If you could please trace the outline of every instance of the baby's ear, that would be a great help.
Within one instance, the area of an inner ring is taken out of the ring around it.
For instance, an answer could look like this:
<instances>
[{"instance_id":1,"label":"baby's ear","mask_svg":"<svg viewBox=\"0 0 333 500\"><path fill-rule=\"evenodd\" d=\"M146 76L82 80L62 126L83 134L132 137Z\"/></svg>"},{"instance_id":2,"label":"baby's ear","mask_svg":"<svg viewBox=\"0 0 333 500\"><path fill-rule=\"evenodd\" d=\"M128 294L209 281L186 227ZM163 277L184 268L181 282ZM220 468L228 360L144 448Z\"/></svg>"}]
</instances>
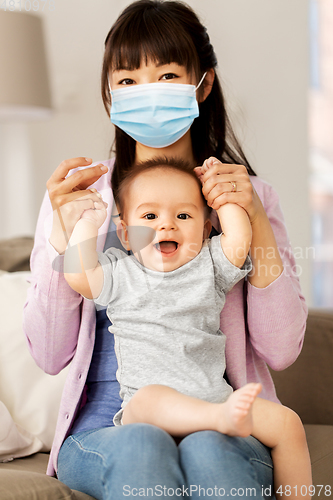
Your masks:
<instances>
[{"instance_id":1,"label":"baby's ear","mask_svg":"<svg viewBox=\"0 0 333 500\"><path fill-rule=\"evenodd\" d=\"M129 251L130 250L127 227L124 221L123 220L119 220L121 221L117 224L117 236L125 250Z\"/></svg>"},{"instance_id":2,"label":"baby's ear","mask_svg":"<svg viewBox=\"0 0 333 500\"><path fill-rule=\"evenodd\" d=\"M211 232L212 227L212 223L210 219L208 219L205 221L203 235L203 240L208 239Z\"/></svg>"}]
</instances>

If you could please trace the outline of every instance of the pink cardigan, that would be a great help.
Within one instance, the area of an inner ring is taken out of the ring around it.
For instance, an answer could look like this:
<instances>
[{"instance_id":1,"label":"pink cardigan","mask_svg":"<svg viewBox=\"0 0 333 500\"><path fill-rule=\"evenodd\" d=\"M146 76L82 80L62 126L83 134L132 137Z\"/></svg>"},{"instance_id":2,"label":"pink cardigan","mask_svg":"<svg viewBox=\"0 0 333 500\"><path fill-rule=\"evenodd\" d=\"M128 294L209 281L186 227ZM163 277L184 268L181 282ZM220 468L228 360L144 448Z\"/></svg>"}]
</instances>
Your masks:
<instances>
[{"instance_id":1,"label":"pink cardigan","mask_svg":"<svg viewBox=\"0 0 333 500\"><path fill-rule=\"evenodd\" d=\"M264 289L259 289L243 281L237 284L228 295L221 317L221 329L227 337L226 352L227 374L231 384L236 389L250 381L260 381L264 387L260 396L273 401L278 401L266 363L275 370L282 370L294 362L301 350L307 318L307 310L298 279L291 271L295 263L292 254L277 195L273 188L256 176L250 178L263 204L272 226L284 263L284 271L274 282ZM32 277L24 312L24 328L30 351L36 362L46 373L57 374L71 362L59 412L58 421L47 473L52 476L57 469L57 458L59 450L73 422L80 405L94 346L95 326L95 307L93 302L84 299L69 287L62 274L52 268L52 262L58 255L48 241L52 225L52 208L47 192L41 208L36 230L35 243L31 258ZM109 207L108 216L100 230L101 236L98 240L98 250L102 251L109 225L112 205L111 174L113 159L102 162L110 168L95 184L96 189L101 192ZM245 305L247 301L247 321L245 315Z\"/></svg>"}]
</instances>

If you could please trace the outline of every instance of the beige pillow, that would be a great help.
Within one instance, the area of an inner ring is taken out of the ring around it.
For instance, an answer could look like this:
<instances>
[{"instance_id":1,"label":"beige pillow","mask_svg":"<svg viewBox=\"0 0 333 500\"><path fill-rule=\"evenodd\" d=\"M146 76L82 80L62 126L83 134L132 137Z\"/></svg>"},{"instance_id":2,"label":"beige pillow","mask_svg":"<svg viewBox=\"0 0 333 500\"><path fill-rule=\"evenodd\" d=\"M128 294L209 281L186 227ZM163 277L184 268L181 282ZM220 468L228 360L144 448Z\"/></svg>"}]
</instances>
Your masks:
<instances>
[{"instance_id":1,"label":"beige pillow","mask_svg":"<svg viewBox=\"0 0 333 500\"><path fill-rule=\"evenodd\" d=\"M43 443L36 437L31 434L27 431L16 424L15 423L4 403L0 401L0 462L7 462L13 459L35 453L39 451L43 448Z\"/></svg>"},{"instance_id":2,"label":"beige pillow","mask_svg":"<svg viewBox=\"0 0 333 500\"><path fill-rule=\"evenodd\" d=\"M22 315L28 287L29 272L18 272L14 273L0 272L0 400L3 404L0 416L0 426L9 425L8 416L5 412L4 407L7 409L19 433L24 436L21 448L13 453L9 445L7 455L5 449L1 448L1 460L8 460L16 456L24 456L30 453L30 449L35 449L37 441L41 451L49 451L52 443L61 396L68 368L56 376L47 375L36 365L29 352L22 327ZM27 447L27 440L33 440ZM15 428L11 427L11 432L15 432ZM28 448L32 444L32 448Z\"/></svg>"}]
</instances>

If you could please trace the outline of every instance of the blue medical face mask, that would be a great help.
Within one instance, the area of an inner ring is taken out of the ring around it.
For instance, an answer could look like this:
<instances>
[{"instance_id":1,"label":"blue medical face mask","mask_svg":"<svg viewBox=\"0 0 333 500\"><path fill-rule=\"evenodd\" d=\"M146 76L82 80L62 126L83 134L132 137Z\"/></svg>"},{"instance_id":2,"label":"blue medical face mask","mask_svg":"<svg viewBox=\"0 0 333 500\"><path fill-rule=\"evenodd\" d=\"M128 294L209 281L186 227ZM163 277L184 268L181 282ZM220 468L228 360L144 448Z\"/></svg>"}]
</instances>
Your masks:
<instances>
[{"instance_id":1,"label":"blue medical face mask","mask_svg":"<svg viewBox=\"0 0 333 500\"><path fill-rule=\"evenodd\" d=\"M151 148L163 148L175 143L188 131L194 120L200 114L196 97L196 91L200 86L206 75L206 72L197 86L186 84L164 83L152 83L135 85L125 88L110 90L112 102L110 118L112 123L117 126L138 142Z\"/></svg>"}]
</instances>

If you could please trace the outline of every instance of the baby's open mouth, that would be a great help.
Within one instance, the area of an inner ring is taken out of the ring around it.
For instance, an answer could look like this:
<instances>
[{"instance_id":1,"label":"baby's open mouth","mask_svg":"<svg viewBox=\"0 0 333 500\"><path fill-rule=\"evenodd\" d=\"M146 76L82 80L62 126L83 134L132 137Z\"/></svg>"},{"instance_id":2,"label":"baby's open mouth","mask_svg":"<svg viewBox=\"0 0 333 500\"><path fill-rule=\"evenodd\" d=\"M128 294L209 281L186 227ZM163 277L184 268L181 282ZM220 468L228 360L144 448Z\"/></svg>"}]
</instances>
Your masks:
<instances>
[{"instance_id":1,"label":"baby's open mouth","mask_svg":"<svg viewBox=\"0 0 333 500\"><path fill-rule=\"evenodd\" d=\"M170 253L174 252L178 247L178 243L175 241L162 241L154 245L156 249L163 253L169 254Z\"/></svg>"}]
</instances>

